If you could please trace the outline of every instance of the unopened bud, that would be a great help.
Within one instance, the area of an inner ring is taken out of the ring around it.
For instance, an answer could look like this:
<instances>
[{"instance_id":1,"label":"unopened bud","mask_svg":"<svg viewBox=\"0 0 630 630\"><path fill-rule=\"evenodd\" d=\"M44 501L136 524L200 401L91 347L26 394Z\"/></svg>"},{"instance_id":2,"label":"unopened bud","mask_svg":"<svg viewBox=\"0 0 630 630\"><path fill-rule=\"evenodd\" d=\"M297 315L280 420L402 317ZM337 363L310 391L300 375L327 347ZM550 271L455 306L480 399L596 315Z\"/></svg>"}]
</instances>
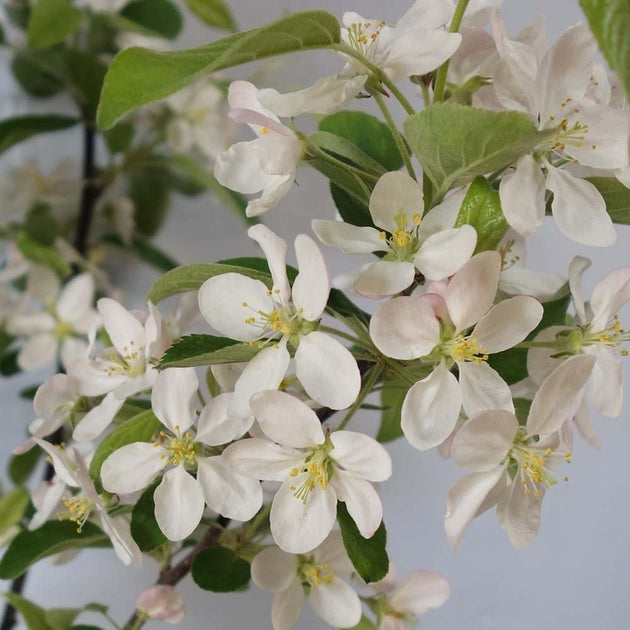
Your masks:
<instances>
[{"instance_id":1,"label":"unopened bud","mask_svg":"<svg viewBox=\"0 0 630 630\"><path fill-rule=\"evenodd\" d=\"M164 621L168 623L178 623L184 618L184 604L182 599L171 586L165 585L156 585L144 591L138 598L136 603L138 610L145 614L150 618Z\"/></svg>"}]
</instances>

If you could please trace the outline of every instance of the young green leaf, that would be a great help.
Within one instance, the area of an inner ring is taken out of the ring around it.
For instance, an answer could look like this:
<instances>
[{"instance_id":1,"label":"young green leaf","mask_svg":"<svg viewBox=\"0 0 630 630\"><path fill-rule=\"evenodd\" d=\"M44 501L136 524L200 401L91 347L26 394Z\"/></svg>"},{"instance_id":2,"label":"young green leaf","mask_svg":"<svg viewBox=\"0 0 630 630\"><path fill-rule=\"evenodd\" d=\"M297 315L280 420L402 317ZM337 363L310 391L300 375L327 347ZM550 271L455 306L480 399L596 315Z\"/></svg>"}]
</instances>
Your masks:
<instances>
[{"instance_id":1,"label":"young green leaf","mask_svg":"<svg viewBox=\"0 0 630 630\"><path fill-rule=\"evenodd\" d=\"M37 464L42 453L41 449L33 448L22 454L12 456L9 461L8 471L10 479L17 485L20 485L25 483L33 472Z\"/></svg>"},{"instance_id":2,"label":"young green leaf","mask_svg":"<svg viewBox=\"0 0 630 630\"><path fill-rule=\"evenodd\" d=\"M367 206L370 196L371 190L363 179L357 174L349 171L344 167L339 166L319 157L308 160L308 164L317 170L330 180L331 183L341 189L359 203Z\"/></svg>"},{"instance_id":3,"label":"young green leaf","mask_svg":"<svg viewBox=\"0 0 630 630\"><path fill-rule=\"evenodd\" d=\"M45 48L61 42L78 30L83 14L80 10L74 7L71 0L38 0L32 8L28 25L29 47L34 48Z\"/></svg>"},{"instance_id":4,"label":"young green leaf","mask_svg":"<svg viewBox=\"0 0 630 630\"><path fill-rule=\"evenodd\" d=\"M95 54L74 48L69 48L63 50L63 56L66 76L70 89L70 93L75 100L85 118L90 121L94 120L103 83L107 68L105 63Z\"/></svg>"},{"instance_id":5,"label":"young green leaf","mask_svg":"<svg viewBox=\"0 0 630 630\"><path fill-rule=\"evenodd\" d=\"M137 502L134 506L132 511L130 527L132 536L135 541L143 552L147 552L165 543L167 539L160 529L155 518L155 505L153 495L159 482L157 481L144 490Z\"/></svg>"},{"instance_id":6,"label":"young green leaf","mask_svg":"<svg viewBox=\"0 0 630 630\"><path fill-rule=\"evenodd\" d=\"M137 231L144 236L151 237L157 233L163 224L168 212L170 197L170 187L162 169L144 168L133 173L130 178L129 195L134 204L134 219Z\"/></svg>"},{"instance_id":7,"label":"young green leaf","mask_svg":"<svg viewBox=\"0 0 630 630\"><path fill-rule=\"evenodd\" d=\"M121 122L104 132L103 135L110 152L115 154L127 151L130 147L134 136L135 128L132 122Z\"/></svg>"},{"instance_id":8,"label":"young green leaf","mask_svg":"<svg viewBox=\"0 0 630 630\"><path fill-rule=\"evenodd\" d=\"M226 338L200 334L194 334L182 337L174 342L165 352L159 365L160 369L175 367L191 367L218 364L248 362L260 351L260 347L256 344L243 343Z\"/></svg>"},{"instance_id":9,"label":"young green leaf","mask_svg":"<svg viewBox=\"0 0 630 630\"><path fill-rule=\"evenodd\" d=\"M200 552L194 559L192 564L191 573L194 581L201 588L208 591L225 593L243 589L249 583L251 575L250 570L250 564L245 560L241 558L232 550L224 547L214 546Z\"/></svg>"},{"instance_id":10,"label":"young green leaf","mask_svg":"<svg viewBox=\"0 0 630 630\"><path fill-rule=\"evenodd\" d=\"M375 582L381 580L387 573L389 569L389 560L386 548L387 535L383 522L372 537L368 539L363 538L343 502L337 502L337 517L344 546L353 565L360 577L366 582Z\"/></svg>"},{"instance_id":11,"label":"young green leaf","mask_svg":"<svg viewBox=\"0 0 630 630\"><path fill-rule=\"evenodd\" d=\"M587 179L596 187L604 199L607 211L614 223L626 225L630 225L630 190L614 177L593 177Z\"/></svg>"},{"instance_id":12,"label":"young green leaf","mask_svg":"<svg viewBox=\"0 0 630 630\"><path fill-rule=\"evenodd\" d=\"M4 152L11 147L36 135L63 130L73 127L80 122L77 118L66 116L51 114L49 115L30 115L11 118L0 121L0 154Z\"/></svg>"},{"instance_id":13,"label":"young green leaf","mask_svg":"<svg viewBox=\"0 0 630 630\"><path fill-rule=\"evenodd\" d=\"M64 279L70 275L72 270L69 264L54 247L41 245L28 236L25 231L17 234L16 243L18 248L25 257L41 265L51 268L60 278Z\"/></svg>"},{"instance_id":14,"label":"young green leaf","mask_svg":"<svg viewBox=\"0 0 630 630\"><path fill-rule=\"evenodd\" d=\"M355 165L363 170L376 175L381 175L385 173L385 168L350 141L341 136L321 130L311 134L308 138L309 142L313 144L322 150L350 163Z\"/></svg>"},{"instance_id":15,"label":"young green leaf","mask_svg":"<svg viewBox=\"0 0 630 630\"><path fill-rule=\"evenodd\" d=\"M2 597L21 615L27 630L56 630L47 623L44 610L29 600L16 593L10 592L2 593Z\"/></svg>"},{"instance_id":16,"label":"young green leaf","mask_svg":"<svg viewBox=\"0 0 630 630\"><path fill-rule=\"evenodd\" d=\"M120 15L126 18L148 30L155 36L159 36L169 39L173 39L177 37L181 31L183 23L181 12L175 4L169 0L132 0L121 10Z\"/></svg>"},{"instance_id":17,"label":"young green leaf","mask_svg":"<svg viewBox=\"0 0 630 630\"><path fill-rule=\"evenodd\" d=\"M373 226L373 221L369 209L368 204L366 200L360 200L348 193L342 188L331 182L330 185L330 190L333 201L342 219L347 223L359 226Z\"/></svg>"},{"instance_id":18,"label":"young green leaf","mask_svg":"<svg viewBox=\"0 0 630 630\"><path fill-rule=\"evenodd\" d=\"M31 50L25 49L16 52L11 63L11 69L16 80L22 89L30 95L39 98L45 98L53 96L61 91L65 85L65 72L62 51L56 48L43 50Z\"/></svg>"},{"instance_id":19,"label":"young green leaf","mask_svg":"<svg viewBox=\"0 0 630 630\"><path fill-rule=\"evenodd\" d=\"M225 30L230 32L234 32L238 30L234 19L229 8L223 0L184 0L191 10L209 26Z\"/></svg>"},{"instance_id":20,"label":"young green leaf","mask_svg":"<svg viewBox=\"0 0 630 630\"><path fill-rule=\"evenodd\" d=\"M403 435L401 427L401 416L402 406L408 390L402 386L387 388L387 380L383 385L380 396L381 400L381 404L384 409L382 413L380 426L376 439L383 444L397 439Z\"/></svg>"},{"instance_id":21,"label":"young green leaf","mask_svg":"<svg viewBox=\"0 0 630 630\"><path fill-rule=\"evenodd\" d=\"M1 536L20 521L29 503L30 499L28 489L23 488L17 488L9 492L0 499L0 536Z\"/></svg>"},{"instance_id":22,"label":"young green leaf","mask_svg":"<svg viewBox=\"0 0 630 630\"><path fill-rule=\"evenodd\" d=\"M45 619L47 624L54 630L67 630L72 627L74 621L82 609L78 608L53 608L45 611Z\"/></svg>"},{"instance_id":23,"label":"young green leaf","mask_svg":"<svg viewBox=\"0 0 630 630\"><path fill-rule=\"evenodd\" d=\"M139 48L130 48L118 54L111 63L104 85L98 115L98 125L100 129L107 129L114 125L119 118L141 106L161 99L183 88L205 74L265 58L301 50L325 48L340 42L340 29L338 20L332 15L323 11L307 11L288 16L261 28L233 35L201 47L180 51L159 53Z\"/></svg>"},{"instance_id":24,"label":"young green leaf","mask_svg":"<svg viewBox=\"0 0 630 630\"><path fill-rule=\"evenodd\" d=\"M450 103L435 103L425 110L408 118L404 125L405 136L412 150L435 187L434 202L440 201L449 190L464 185L475 178L507 167L548 137L547 132L538 132L536 125L527 115L515 111L500 112L478 109Z\"/></svg>"}]
</instances>

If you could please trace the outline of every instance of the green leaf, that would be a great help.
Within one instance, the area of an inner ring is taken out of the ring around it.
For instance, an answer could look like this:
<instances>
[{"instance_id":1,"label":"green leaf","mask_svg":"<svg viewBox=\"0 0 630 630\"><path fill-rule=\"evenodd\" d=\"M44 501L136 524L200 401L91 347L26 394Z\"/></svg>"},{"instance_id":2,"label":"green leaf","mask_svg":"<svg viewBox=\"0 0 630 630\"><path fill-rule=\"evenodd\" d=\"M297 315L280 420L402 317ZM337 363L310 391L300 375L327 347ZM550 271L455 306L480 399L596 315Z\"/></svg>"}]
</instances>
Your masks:
<instances>
[{"instance_id":1,"label":"green leaf","mask_svg":"<svg viewBox=\"0 0 630 630\"><path fill-rule=\"evenodd\" d=\"M232 550L224 547L214 546L200 552L193 560L191 574L196 584L201 588L208 591L225 593L239 590L247 586L250 580L250 564L245 560L241 558Z\"/></svg>"},{"instance_id":2,"label":"green leaf","mask_svg":"<svg viewBox=\"0 0 630 630\"><path fill-rule=\"evenodd\" d=\"M177 37L181 31L183 22L181 13L175 4L168 0L134 0L126 5L120 12L120 15L140 25L154 34L169 39L173 39Z\"/></svg>"},{"instance_id":3,"label":"green leaf","mask_svg":"<svg viewBox=\"0 0 630 630\"><path fill-rule=\"evenodd\" d=\"M337 517L345 549L354 567L362 579L367 583L379 581L387 574L389 567L389 560L386 549L387 534L383 522L372 537L368 539L363 538L343 502L337 502Z\"/></svg>"},{"instance_id":4,"label":"green leaf","mask_svg":"<svg viewBox=\"0 0 630 630\"><path fill-rule=\"evenodd\" d=\"M351 628L347 628L343 630L377 630L377 626L370 620L366 617L362 615L360 622L355 626Z\"/></svg>"},{"instance_id":5,"label":"green leaf","mask_svg":"<svg viewBox=\"0 0 630 630\"><path fill-rule=\"evenodd\" d=\"M314 158L308 160L308 164L317 170L330 180L331 184L336 186L341 189L350 196L358 203L367 207L369 201L371 190L366 183L356 174L351 172L344 168L331 163L323 158Z\"/></svg>"},{"instance_id":6,"label":"green leaf","mask_svg":"<svg viewBox=\"0 0 630 630\"><path fill-rule=\"evenodd\" d=\"M98 125L100 129L107 129L114 125L120 117L143 105L160 100L190 84L203 75L227 68L269 57L296 51L331 47L340 41L340 26L336 17L323 11L307 11L288 16L261 28L233 35L201 47L181 51L160 53L139 48L130 48L118 54L111 63L104 85L98 115Z\"/></svg>"},{"instance_id":7,"label":"green leaf","mask_svg":"<svg viewBox=\"0 0 630 630\"><path fill-rule=\"evenodd\" d=\"M260 351L260 347L256 344L243 343L226 338L200 334L194 334L182 337L173 343L165 352L160 362L160 369L175 367L191 367L218 364L248 362Z\"/></svg>"},{"instance_id":8,"label":"green leaf","mask_svg":"<svg viewBox=\"0 0 630 630\"><path fill-rule=\"evenodd\" d=\"M600 48L610 67L618 76L625 90L626 95L630 97L630 5L627 0L580 0L580 4L587 18L592 31L596 38Z\"/></svg>"},{"instance_id":9,"label":"green leaf","mask_svg":"<svg viewBox=\"0 0 630 630\"><path fill-rule=\"evenodd\" d=\"M104 132L103 134L109 150L113 154L125 152L130 148L133 140L135 128L132 122L121 122Z\"/></svg>"},{"instance_id":10,"label":"green leaf","mask_svg":"<svg viewBox=\"0 0 630 630\"><path fill-rule=\"evenodd\" d=\"M138 414L123 424L117 427L102 440L97 448L91 461L89 469L90 475L96 482L100 479L100 471L103 463L111 453L125 445L137 442L149 442L156 430L160 427L160 423L151 410L147 410Z\"/></svg>"},{"instance_id":11,"label":"green leaf","mask_svg":"<svg viewBox=\"0 0 630 630\"><path fill-rule=\"evenodd\" d=\"M123 249L130 249L137 255L139 259L145 262L161 272L166 272L178 267L178 263L166 253L159 249L149 241L138 237L133 238L129 246L124 243L118 235L111 234L103 239L106 242Z\"/></svg>"},{"instance_id":12,"label":"green leaf","mask_svg":"<svg viewBox=\"0 0 630 630\"><path fill-rule=\"evenodd\" d=\"M320 149L335 156L368 172L377 175L381 175L386 172L385 168L351 142L343 137L324 131L319 131L312 134L308 137L309 142L315 145Z\"/></svg>"},{"instance_id":13,"label":"green leaf","mask_svg":"<svg viewBox=\"0 0 630 630\"><path fill-rule=\"evenodd\" d=\"M234 32L238 30L234 19L228 6L221 0L184 0L191 10L209 26L225 30L230 32Z\"/></svg>"},{"instance_id":14,"label":"green leaf","mask_svg":"<svg viewBox=\"0 0 630 630\"><path fill-rule=\"evenodd\" d=\"M87 521L83 526L82 533L78 533L76 524L68 521L49 521L34 531L24 530L13 539L0 562L0 579L12 579L19 576L33 564L46 557L71 549L90 547L110 547L110 539L95 525Z\"/></svg>"},{"instance_id":15,"label":"green leaf","mask_svg":"<svg viewBox=\"0 0 630 630\"><path fill-rule=\"evenodd\" d=\"M31 239L24 231L17 234L16 243L18 248L25 257L37 263L50 268L62 279L66 278L71 274L72 270L69 264L54 247L44 246Z\"/></svg>"},{"instance_id":16,"label":"green leaf","mask_svg":"<svg viewBox=\"0 0 630 630\"><path fill-rule=\"evenodd\" d=\"M28 211L23 225L23 229L30 238L44 246L52 246L60 232L60 227L57 221L53 216L48 205L43 204L36 204Z\"/></svg>"},{"instance_id":17,"label":"green leaf","mask_svg":"<svg viewBox=\"0 0 630 630\"><path fill-rule=\"evenodd\" d=\"M17 485L24 484L32 474L38 462L42 452L39 448L33 448L22 454L12 456L9 461L8 470L10 479Z\"/></svg>"},{"instance_id":18,"label":"green leaf","mask_svg":"<svg viewBox=\"0 0 630 630\"><path fill-rule=\"evenodd\" d=\"M13 0L10 2L3 2L3 8L11 24L23 30L27 28L29 17L30 19L31 7L28 0Z\"/></svg>"},{"instance_id":19,"label":"green leaf","mask_svg":"<svg viewBox=\"0 0 630 630\"><path fill-rule=\"evenodd\" d=\"M170 187L162 169L145 168L131 174L130 180L129 195L134 204L134 219L137 231L147 237L152 237L159 231L167 215L170 197Z\"/></svg>"},{"instance_id":20,"label":"green leaf","mask_svg":"<svg viewBox=\"0 0 630 630\"><path fill-rule=\"evenodd\" d=\"M630 190L626 187L614 177L595 177L591 178L587 178L598 190L604 199L606 204L606 209L614 223L626 225L630 225Z\"/></svg>"},{"instance_id":21,"label":"green leaf","mask_svg":"<svg viewBox=\"0 0 630 630\"><path fill-rule=\"evenodd\" d=\"M159 482L158 480L144 490L133 508L131 518L131 534L141 551L146 552L150 551L166 542L167 538L162 532L157 523L155 516L155 505L153 495Z\"/></svg>"},{"instance_id":22,"label":"green leaf","mask_svg":"<svg viewBox=\"0 0 630 630\"><path fill-rule=\"evenodd\" d=\"M322 118L317 126L319 130L342 137L354 144L358 149L381 165L385 171L392 171L400 169L403 165L402 158L388 126L377 118L364 112L356 111L343 111Z\"/></svg>"},{"instance_id":23,"label":"green leaf","mask_svg":"<svg viewBox=\"0 0 630 630\"><path fill-rule=\"evenodd\" d=\"M79 123L79 120L73 117L50 114L51 115L32 115L10 118L0 121L0 153L4 152L11 147L33 136L67 129L74 126Z\"/></svg>"},{"instance_id":24,"label":"green leaf","mask_svg":"<svg viewBox=\"0 0 630 630\"><path fill-rule=\"evenodd\" d=\"M358 199L333 183L330 183L330 192L336 207L340 215L345 222L360 226L373 226L373 221L369 209L367 201Z\"/></svg>"},{"instance_id":25,"label":"green leaf","mask_svg":"<svg viewBox=\"0 0 630 630\"><path fill-rule=\"evenodd\" d=\"M79 608L54 608L45 611L45 619L48 625L54 630L69 630L72 626L73 622L82 610Z\"/></svg>"},{"instance_id":26,"label":"green leaf","mask_svg":"<svg viewBox=\"0 0 630 630\"><path fill-rule=\"evenodd\" d=\"M70 630L102 630L101 628L93 625L89 625L82 624L78 625L72 626Z\"/></svg>"},{"instance_id":27,"label":"green leaf","mask_svg":"<svg viewBox=\"0 0 630 630\"><path fill-rule=\"evenodd\" d=\"M497 112L448 103L435 103L425 110L408 118L404 125L405 135L408 143L435 187L434 201L438 201L451 189L464 185L476 177L505 168L547 138L550 132L538 132L536 125L527 115L513 111Z\"/></svg>"},{"instance_id":28,"label":"green leaf","mask_svg":"<svg viewBox=\"0 0 630 630\"><path fill-rule=\"evenodd\" d=\"M11 376L16 374L20 372L21 370L17 363L17 358L19 351L15 350L4 354L0 358L0 375L5 376Z\"/></svg>"},{"instance_id":29,"label":"green leaf","mask_svg":"<svg viewBox=\"0 0 630 630\"><path fill-rule=\"evenodd\" d=\"M493 189L486 179L480 176L474 179L468 190L464 199L455 223L455 228L467 224L475 228L477 235L476 253L495 249L509 228L508 224L502 211L499 192Z\"/></svg>"},{"instance_id":30,"label":"green leaf","mask_svg":"<svg viewBox=\"0 0 630 630\"><path fill-rule=\"evenodd\" d=\"M27 630L55 630L47 624L44 610L29 600L15 593L8 592L1 594L15 609L21 616L26 626Z\"/></svg>"},{"instance_id":31,"label":"green leaf","mask_svg":"<svg viewBox=\"0 0 630 630\"><path fill-rule=\"evenodd\" d=\"M91 121L95 119L99 98L107 68L96 54L76 49L65 49L63 55L67 80L69 82L70 92L85 118Z\"/></svg>"},{"instance_id":32,"label":"green leaf","mask_svg":"<svg viewBox=\"0 0 630 630\"><path fill-rule=\"evenodd\" d=\"M54 49L46 50L23 50L16 52L11 63L11 69L17 81L22 89L32 96L42 98L50 97L60 92L65 87L65 81L62 56L61 51Z\"/></svg>"},{"instance_id":33,"label":"green leaf","mask_svg":"<svg viewBox=\"0 0 630 630\"><path fill-rule=\"evenodd\" d=\"M17 488L4 495L0 500L0 536L20 521L29 503L29 491L25 488Z\"/></svg>"},{"instance_id":34,"label":"green leaf","mask_svg":"<svg viewBox=\"0 0 630 630\"><path fill-rule=\"evenodd\" d=\"M78 30L83 15L81 11L73 6L71 0L39 0L32 8L28 26L29 47L34 48L45 48L61 42Z\"/></svg>"},{"instance_id":35,"label":"green leaf","mask_svg":"<svg viewBox=\"0 0 630 630\"><path fill-rule=\"evenodd\" d=\"M383 444L397 439L403 435L401 427L401 412L403 403L408 391L400 386L396 388L388 388L385 381L380 396L381 404L384 408L382 414L380 427L376 439Z\"/></svg>"}]
</instances>

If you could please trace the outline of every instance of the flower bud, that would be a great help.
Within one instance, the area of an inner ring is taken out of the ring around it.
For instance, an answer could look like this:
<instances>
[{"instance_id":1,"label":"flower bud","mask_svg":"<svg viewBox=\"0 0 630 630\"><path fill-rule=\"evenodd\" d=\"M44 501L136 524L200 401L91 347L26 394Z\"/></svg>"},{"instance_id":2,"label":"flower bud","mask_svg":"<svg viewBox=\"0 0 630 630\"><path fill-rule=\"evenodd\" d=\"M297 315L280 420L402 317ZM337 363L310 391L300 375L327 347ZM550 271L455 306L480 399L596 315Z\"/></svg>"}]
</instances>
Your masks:
<instances>
[{"instance_id":1,"label":"flower bud","mask_svg":"<svg viewBox=\"0 0 630 630\"><path fill-rule=\"evenodd\" d=\"M156 585L144 591L138 598L136 603L138 610L145 614L150 618L164 621L168 623L178 623L183 619L184 613L184 604L182 598L174 590L171 586L165 585Z\"/></svg>"}]
</instances>

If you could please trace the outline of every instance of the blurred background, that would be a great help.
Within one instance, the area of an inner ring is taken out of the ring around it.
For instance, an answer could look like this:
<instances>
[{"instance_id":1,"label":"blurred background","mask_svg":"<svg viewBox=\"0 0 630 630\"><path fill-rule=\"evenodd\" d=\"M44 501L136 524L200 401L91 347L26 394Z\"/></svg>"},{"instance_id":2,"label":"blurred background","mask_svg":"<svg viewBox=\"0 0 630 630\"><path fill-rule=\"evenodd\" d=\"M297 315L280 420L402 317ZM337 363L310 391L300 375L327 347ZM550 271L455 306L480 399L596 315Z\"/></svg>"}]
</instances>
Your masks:
<instances>
[{"instance_id":1,"label":"blurred background","mask_svg":"<svg viewBox=\"0 0 630 630\"><path fill-rule=\"evenodd\" d=\"M513 549L499 526L493 510L473 522L456 554L450 549L442 527L446 496L451 484L463 474L449 461L442 460L436 452L420 453L401 440L388 446L394 462L393 479L381 486L391 556L400 576L415 569L431 569L442 573L452 585L452 599L440 610L427 614L421 625L434 630L493 630L627 628L630 615L630 546L627 527L630 520L630 474L626 466L630 444L630 408L618 419L594 418L603 447L599 452L580 440L575 448L573 463L565 469L570 481L547 492L540 535L528 550ZM157 566L147 558L140 572L123 566L111 551L87 550L69 565L54 566L46 559L28 574L25 595L44 607L73 607L96 601L109 605L111 616L122 624L132 611L138 594L155 580ZM245 234L243 223L208 194L195 199L179 198L155 243L181 263L202 262L243 255L260 255ZM181 630L271 630L269 611L273 595L252 588L246 593L220 595L201 591L187 578L179 588L187 607ZM586 296L596 282L613 269L630 264L630 227L618 227L618 244L605 250L576 246L549 223L532 238L527 262L534 269L566 273L571 258L578 253L594 260L586 278ZM254 28L293 11L321 8L340 16L347 10L394 23L409 7L407 0L349 0L341 6L333 0L234 0L229 4L241 29ZM299 232L310 233L311 218L333 218L335 210L322 175L305 167L298 171L297 184L278 206L263 217L266 224L290 242ZM231 72L228 77L262 76L259 86L272 85L284 91L306 87L318 78L341 69L342 61L329 52L299 54ZM22 440L26 424L33 418L31 405L17 396L24 387L42 382L49 372L33 372L0 381L0 471L14 446ZM503 14L512 35L544 13L550 42L582 18L577 0L505 0ZM76 160L77 175L80 165L80 135L66 132L23 143L1 158L0 171L35 154L45 168L64 155ZM130 258L120 257L112 271L114 283L123 289L126 306L141 307L145 293L156 274ZM63 100L32 104L21 95L6 69L8 58L0 58L0 117L36 110L63 112L67 105ZM187 14L187 27L175 46L185 48L215 40L221 36ZM345 258L334 248L325 248L333 276L359 261ZM354 426L370 432L376 430L377 413L364 411L353 419ZM295 629L314 630L326 625L306 608ZM360 102L359 107L378 114L371 102ZM411 89L407 92L419 108L420 100ZM156 621L146 627L158 628Z\"/></svg>"}]
</instances>

